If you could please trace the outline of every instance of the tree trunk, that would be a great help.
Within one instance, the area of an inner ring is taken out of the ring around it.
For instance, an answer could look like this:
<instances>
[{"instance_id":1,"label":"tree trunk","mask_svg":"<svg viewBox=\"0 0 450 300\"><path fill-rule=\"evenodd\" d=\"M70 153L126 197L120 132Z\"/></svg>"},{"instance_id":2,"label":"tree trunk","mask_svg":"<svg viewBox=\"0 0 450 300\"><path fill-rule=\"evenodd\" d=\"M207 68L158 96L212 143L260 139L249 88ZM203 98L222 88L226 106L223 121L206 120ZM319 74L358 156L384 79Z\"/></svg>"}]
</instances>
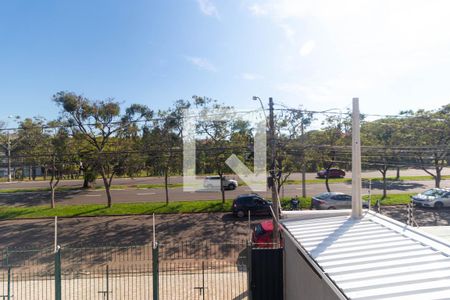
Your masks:
<instances>
[{"instance_id":1,"label":"tree trunk","mask_svg":"<svg viewBox=\"0 0 450 300\"><path fill-rule=\"evenodd\" d=\"M220 176L220 186L222 198L222 204L226 203L225 202L225 190L223 184L223 174L219 174Z\"/></svg>"},{"instance_id":2,"label":"tree trunk","mask_svg":"<svg viewBox=\"0 0 450 300\"><path fill-rule=\"evenodd\" d=\"M329 184L329 180L328 175L327 173L325 180L325 183L327 191L327 192L331 192Z\"/></svg>"},{"instance_id":3,"label":"tree trunk","mask_svg":"<svg viewBox=\"0 0 450 300\"><path fill-rule=\"evenodd\" d=\"M53 184L54 178L54 174L53 174L52 174L49 185L50 185L51 193L51 207L52 209L55 208L55 188ZM54 173L54 171L52 172Z\"/></svg>"},{"instance_id":4,"label":"tree trunk","mask_svg":"<svg viewBox=\"0 0 450 300\"><path fill-rule=\"evenodd\" d=\"M331 192L331 190L329 184L329 171L333 165L333 163L329 163L331 164L326 168L325 183L327 191L327 192Z\"/></svg>"},{"instance_id":5,"label":"tree trunk","mask_svg":"<svg viewBox=\"0 0 450 300\"><path fill-rule=\"evenodd\" d=\"M305 162L303 162L302 167L302 197L305 198L306 198L307 194L306 193L306 167Z\"/></svg>"},{"instance_id":6,"label":"tree trunk","mask_svg":"<svg viewBox=\"0 0 450 300\"><path fill-rule=\"evenodd\" d=\"M166 205L170 204L169 203L169 199L168 182L168 170L165 170L164 179L165 189Z\"/></svg>"},{"instance_id":7,"label":"tree trunk","mask_svg":"<svg viewBox=\"0 0 450 300\"><path fill-rule=\"evenodd\" d=\"M85 176L83 182L83 189L87 189L91 187L90 186L88 178Z\"/></svg>"},{"instance_id":8,"label":"tree trunk","mask_svg":"<svg viewBox=\"0 0 450 300\"><path fill-rule=\"evenodd\" d=\"M107 204L108 208L111 208L112 206L112 200L110 188L110 182L109 184L108 179L104 173L102 171L102 177L106 193L107 197Z\"/></svg>"},{"instance_id":9,"label":"tree trunk","mask_svg":"<svg viewBox=\"0 0 450 300\"><path fill-rule=\"evenodd\" d=\"M435 186L436 188L440 188L441 174L441 169L437 167L436 168L436 176L434 177L435 181Z\"/></svg>"},{"instance_id":10,"label":"tree trunk","mask_svg":"<svg viewBox=\"0 0 450 300\"><path fill-rule=\"evenodd\" d=\"M61 177L60 174L56 176L58 176L55 183L54 179L55 181L55 175L53 170L50 181L51 197L51 207L52 209L56 207L55 195L56 189L59 183Z\"/></svg>"},{"instance_id":11,"label":"tree trunk","mask_svg":"<svg viewBox=\"0 0 450 300\"><path fill-rule=\"evenodd\" d=\"M51 207L52 209L55 208L55 188L52 183L51 185L50 183L51 189Z\"/></svg>"},{"instance_id":12,"label":"tree trunk","mask_svg":"<svg viewBox=\"0 0 450 300\"><path fill-rule=\"evenodd\" d=\"M400 178L400 167L397 167L396 172L396 180L399 180Z\"/></svg>"},{"instance_id":13,"label":"tree trunk","mask_svg":"<svg viewBox=\"0 0 450 300\"><path fill-rule=\"evenodd\" d=\"M382 199L385 199L387 196L387 179L386 181L387 170L385 170L380 173L382 173L383 183L383 190Z\"/></svg>"}]
</instances>

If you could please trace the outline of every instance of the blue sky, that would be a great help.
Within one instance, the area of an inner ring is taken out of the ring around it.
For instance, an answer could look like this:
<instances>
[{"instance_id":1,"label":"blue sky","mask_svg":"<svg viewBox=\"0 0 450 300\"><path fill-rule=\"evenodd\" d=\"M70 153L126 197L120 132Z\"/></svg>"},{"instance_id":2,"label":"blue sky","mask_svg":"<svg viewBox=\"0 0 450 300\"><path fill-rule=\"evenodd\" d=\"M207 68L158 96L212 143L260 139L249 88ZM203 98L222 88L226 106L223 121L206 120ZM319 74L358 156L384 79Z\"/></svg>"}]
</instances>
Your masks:
<instances>
[{"instance_id":1,"label":"blue sky","mask_svg":"<svg viewBox=\"0 0 450 300\"><path fill-rule=\"evenodd\" d=\"M204 0L124 1L112 0L42 1L6 0L0 2L0 120L14 114L24 117L40 115L50 119L57 116L58 110L50 100L52 95L60 90L73 91L94 99L114 98L126 104L137 102L146 104L154 109L164 109L177 99L188 99L193 95L209 96L240 108L251 108L257 105L250 99L255 94L264 99L270 96L287 105L317 110L350 107L352 97L360 97L362 112L378 114L396 114L400 109L434 108L449 103L450 97L447 81L450 76L450 22L447 16L450 6L447 1L398 0L394 1L345 0L341 1L319 0Z\"/></svg>"}]
</instances>

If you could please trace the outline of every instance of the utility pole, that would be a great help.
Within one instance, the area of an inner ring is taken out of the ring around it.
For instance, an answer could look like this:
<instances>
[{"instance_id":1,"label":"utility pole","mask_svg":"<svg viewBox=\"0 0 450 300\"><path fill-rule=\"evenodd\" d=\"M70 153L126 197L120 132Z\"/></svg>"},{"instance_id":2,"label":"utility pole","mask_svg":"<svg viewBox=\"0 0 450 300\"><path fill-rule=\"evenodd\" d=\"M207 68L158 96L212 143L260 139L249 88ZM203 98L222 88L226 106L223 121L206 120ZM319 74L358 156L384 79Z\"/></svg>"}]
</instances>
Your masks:
<instances>
[{"instance_id":1,"label":"utility pole","mask_svg":"<svg viewBox=\"0 0 450 300\"><path fill-rule=\"evenodd\" d=\"M278 244L279 240L279 230L278 226L279 216L279 211L276 182L275 178L276 174L276 149L275 132L274 109L274 105L273 100L270 96L269 101L269 134L270 138L271 160L270 177L272 193L272 199L273 211L274 215L273 217L274 221L273 232L273 240L274 244Z\"/></svg>"},{"instance_id":2,"label":"utility pole","mask_svg":"<svg viewBox=\"0 0 450 300\"><path fill-rule=\"evenodd\" d=\"M306 170L305 149L305 145L304 140L305 142L304 131L304 121L303 116L302 114L301 127L301 138L303 149L302 156L302 197L305 198L306 198Z\"/></svg>"},{"instance_id":3,"label":"utility pole","mask_svg":"<svg viewBox=\"0 0 450 300\"><path fill-rule=\"evenodd\" d=\"M353 98L352 115L352 215L351 213L353 219L362 219L362 211L361 188L361 161L360 126L360 121L359 98Z\"/></svg>"},{"instance_id":4,"label":"utility pole","mask_svg":"<svg viewBox=\"0 0 450 300\"><path fill-rule=\"evenodd\" d=\"M8 170L7 169L8 177L8 182L10 182L12 181L11 166L11 140L9 131L8 130L7 137L7 152Z\"/></svg>"}]
</instances>

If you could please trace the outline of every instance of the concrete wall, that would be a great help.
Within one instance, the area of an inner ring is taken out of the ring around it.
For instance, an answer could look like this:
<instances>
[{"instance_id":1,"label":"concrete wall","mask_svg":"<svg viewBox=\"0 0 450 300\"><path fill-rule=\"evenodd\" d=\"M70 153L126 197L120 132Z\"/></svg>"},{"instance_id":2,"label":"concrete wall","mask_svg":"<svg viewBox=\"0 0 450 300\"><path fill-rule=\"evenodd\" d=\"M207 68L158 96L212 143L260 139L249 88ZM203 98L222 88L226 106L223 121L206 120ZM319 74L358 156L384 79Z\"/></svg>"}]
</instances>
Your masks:
<instances>
[{"instance_id":1,"label":"concrete wall","mask_svg":"<svg viewBox=\"0 0 450 300\"><path fill-rule=\"evenodd\" d=\"M321 277L317 274L314 271L301 255L297 247L288 236L284 235L285 246L284 249L284 300L336 300L341 299Z\"/></svg>"}]
</instances>

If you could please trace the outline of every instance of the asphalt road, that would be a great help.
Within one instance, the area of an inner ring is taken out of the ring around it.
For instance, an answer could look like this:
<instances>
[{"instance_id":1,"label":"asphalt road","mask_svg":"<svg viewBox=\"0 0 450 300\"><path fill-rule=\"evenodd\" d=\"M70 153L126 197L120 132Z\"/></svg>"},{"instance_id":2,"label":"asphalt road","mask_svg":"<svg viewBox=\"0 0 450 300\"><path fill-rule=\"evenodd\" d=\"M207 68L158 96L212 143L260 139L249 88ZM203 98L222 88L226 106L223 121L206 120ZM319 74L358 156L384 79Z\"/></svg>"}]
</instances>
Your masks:
<instances>
[{"instance_id":1,"label":"asphalt road","mask_svg":"<svg viewBox=\"0 0 450 300\"><path fill-rule=\"evenodd\" d=\"M152 184L164 184L164 177L140 177L138 178L115 178L113 181L113 185L129 185ZM0 182L0 193L2 189L36 188L48 188L49 184L48 181L16 181L11 183L5 182ZM422 170L414 169L409 169L407 170L401 170L401 176L424 176L428 175ZM82 186L82 180L64 180L60 182L59 186ZM376 171L362 171L362 178L368 178L381 177L380 172ZM182 176L174 176L170 178L170 183L182 183ZM294 173L288 178L294 180L301 180L301 173ZM316 179L316 173L306 173L306 179ZM395 170L388 170L388 177L397 175L396 174ZM450 175L450 168L445 168L442 173L444 175ZM346 178L351 178L351 172L347 172ZM101 180L97 180L97 184L102 185ZM232 175L231 178L238 179L237 176Z\"/></svg>"},{"instance_id":2,"label":"asphalt road","mask_svg":"<svg viewBox=\"0 0 450 300\"><path fill-rule=\"evenodd\" d=\"M165 192L163 188L147 189L140 189L132 187L140 184L163 184L163 178L157 177L142 178L116 178L112 184L129 186L124 190L117 189L112 190L113 203L158 202L165 201ZM49 204L50 193L46 191L36 192L2 193L1 190L4 189L48 187L48 183L41 181L30 182L0 183L0 205L17 206L29 206ZM56 194L56 200L58 204L100 204L106 203L106 193L102 190L83 190L74 190L58 191ZM183 191L183 188L170 188L169 193L170 201L214 200L221 199L221 195L219 191L206 191L189 192ZM434 187L434 181L405 181L390 183L388 190L392 193L414 193L423 191L425 189ZM301 185L286 185L281 192L281 196L291 197L302 194L302 190ZM307 195L314 195L326 191L324 183L307 184ZM351 184L347 183L335 183L330 185L332 191L350 193L351 191ZM248 187L242 186L233 191L226 191L226 198L231 199L240 194L252 192ZM407 176L427 175L423 170L402 170L401 175ZM81 186L82 182L79 180L66 180L61 182L60 186ZM372 185L372 194L380 194L382 191L382 186L379 182ZM373 171L371 172L363 172L363 178L379 177L379 172ZM181 183L183 177L179 176L170 177L170 183ZM302 174L296 173L291 175L290 179L299 180ZM271 197L270 191L258 193L267 198ZM308 172L307 179L314 179L316 174ZM367 184L363 185L363 194L368 194L368 189ZM450 180L442 181L442 186L450 186ZM393 169L387 176L395 176L395 172ZM450 174L450 169L446 169L442 174ZM351 174L348 173L346 177L351 178Z\"/></svg>"},{"instance_id":3,"label":"asphalt road","mask_svg":"<svg viewBox=\"0 0 450 300\"><path fill-rule=\"evenodd\" d=\"M113 203L157 202L165 201L165 193L164 189L142 189L129 188L121 190L112 190ZM106 203L106 193L102 190L71 190L69 191L61 191L56 193L57 204L101 204ZM17 206L28 206L49 204L50 192L44 192L0 193L0 205ZM186 192L181 188L170 188L169 193L170 201L214 200L222 198L220 192L214 191L208 191ZM398 182L387 187L391 193L415 193L434 186L434 181L412 181L408 182ZM291 197L302 194L301 185L286 185L281 193L281 196ZM309 184L307 187L307 195L314 195L326 191L325 184ZM337 192L351 193L351 184L347 183L336 183L330 185L331 190ZM225 195L227 199L234 198L239 194L252 192L248 187L242 186L233 191L226 191ZM372 185L372 194L377 194L382 193L381 184ZM271 192L267 191L258 193L267 198L271 198ZM450 186L450 180L442 181L442 186ZM364 185L363 190L363 194L368 194L368 186Z\"/></svg>"}]
</instances>

